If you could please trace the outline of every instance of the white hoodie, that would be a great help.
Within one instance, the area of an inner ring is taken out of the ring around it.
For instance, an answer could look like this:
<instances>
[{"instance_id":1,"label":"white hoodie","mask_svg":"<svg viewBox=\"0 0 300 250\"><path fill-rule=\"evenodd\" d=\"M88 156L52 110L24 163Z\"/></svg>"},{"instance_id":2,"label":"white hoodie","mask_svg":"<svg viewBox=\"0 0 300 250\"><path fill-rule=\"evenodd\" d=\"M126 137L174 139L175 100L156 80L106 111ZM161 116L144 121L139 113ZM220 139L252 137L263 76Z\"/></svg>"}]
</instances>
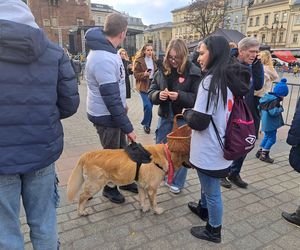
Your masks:
<instances>
[{"instance_id":1,"label":"white hoodie","mask_svg":"<svg viewBox=\"0 0 300 250\"><path fill-rule=\"evenodd\" d=\"M29 8L23 1L19 0L0 0L0 20L7 20L28 25L34 28L39 28L35 21L35 19L31 12Z\"/></svg>"}]
</instances>

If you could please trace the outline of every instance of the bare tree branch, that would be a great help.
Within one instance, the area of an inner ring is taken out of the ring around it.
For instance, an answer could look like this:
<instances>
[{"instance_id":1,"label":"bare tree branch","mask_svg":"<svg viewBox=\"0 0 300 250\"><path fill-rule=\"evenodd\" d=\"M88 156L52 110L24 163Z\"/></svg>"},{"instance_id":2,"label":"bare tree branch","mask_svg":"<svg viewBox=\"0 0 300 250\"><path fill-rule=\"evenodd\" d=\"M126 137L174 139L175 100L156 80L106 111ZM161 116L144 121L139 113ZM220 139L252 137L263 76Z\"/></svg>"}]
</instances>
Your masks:
<instances>
[{"instance_id":1,"label":"bare tree branch","mask_svg":"<svg viewBox=\"0 0 300 250\"><path fill-rule=\"evenodd\" d=\"M225 14L228 4L226 0L192 0L188 11L185 17L185 21L193 27L196 31L200 33L200 38L202 39L215 31L219 27L223 27L224 23Z\"/></svg>"}]
</instances>

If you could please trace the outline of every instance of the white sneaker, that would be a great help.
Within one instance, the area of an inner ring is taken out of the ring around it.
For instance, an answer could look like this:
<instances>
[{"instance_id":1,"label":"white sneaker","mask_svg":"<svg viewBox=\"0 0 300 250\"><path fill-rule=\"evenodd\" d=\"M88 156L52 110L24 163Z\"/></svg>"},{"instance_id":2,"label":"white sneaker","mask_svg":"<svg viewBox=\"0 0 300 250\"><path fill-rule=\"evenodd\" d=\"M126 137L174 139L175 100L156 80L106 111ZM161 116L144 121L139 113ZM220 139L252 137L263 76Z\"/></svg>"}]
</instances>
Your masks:
<instances>
[{"instance_id":1,"label":"white sneaker","mask_svg":"<svg viewBox=\"0 0 300 250\"><path fill-rule=\"evenodd\" d=\"M168 184L167 181L164 181L164 186L168 187L169 188L172 186Z\"/></svg>"},{"instance_id":2,"label":"white sneaker","mask_svg":"<svg viewBox=\"0 0 300 250\"><path fill-rule=\"evenodd\" d=\"M174 186L171 185L170 189L170 193L171 192L175 194L179 194L181 191L178 187Z\"/></svg>"}]
</instances>

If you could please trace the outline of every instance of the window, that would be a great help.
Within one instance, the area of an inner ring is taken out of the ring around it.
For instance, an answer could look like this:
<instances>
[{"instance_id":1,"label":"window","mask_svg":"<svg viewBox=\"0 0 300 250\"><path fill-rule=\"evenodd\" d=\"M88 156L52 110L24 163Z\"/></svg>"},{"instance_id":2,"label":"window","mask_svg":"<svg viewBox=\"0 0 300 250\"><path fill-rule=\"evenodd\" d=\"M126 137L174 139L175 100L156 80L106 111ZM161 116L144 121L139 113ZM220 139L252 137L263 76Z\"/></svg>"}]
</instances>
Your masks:
<instances>
[{"instance_id":1,"label":"window","mask_svg":"<svg viewBox=\"0 0 300 250\"><path fill-rule=\"evenodd\" d=\"M282 17L282 21L285 22L286 22L288 17L288 13L286 12L284 13L283 13Z\"/></svg>"},{"instance_id":2,"label":"window","mask_svg":"<svg viewBox=\"0 0 300 250\"><path fill-rule=\"evenodd\" d=\"M279 35L279 42L283 42L283 32L280 32Z\"/></svg>"},{"instance_id":3,"label":"window","mask_svg":"<svg viewBox=\"0 0 300 250\"><path fill-rule=\"evenodd\" d=\"M297 43L298 41L298 33L294 33L296 34L293 34L293 43Z\"/></svg>"},{"instance_id":4,"label":"window","mask_svg":"<svg viewBox=\"0 0 300 250\"><path fill-rule=\"evenodd\" d=\"M235 16L235 18L234 23L238 23L239 17L240 16Z\"/></svg>"},{"instance_id":5,"label":"window","mask_svg":"<svg viewBox=\"0 0 300 250\"><path fill-rule=\"evenodd\" d=\"M268 25L269 21L269 15L265 15L264 18L264 24L267 25Z\"/></svg>"},{"instance_id":6,"label":"window","mask_svg":"<svg viewBox=\"0 0 300 250\"><path fill-rule=\"evenodd\" d=\"M59 0L49 0L49 5L58 6L58 4Z\"/></svg>"},{"instance_id":7,"label":"window","mask_svg":"<svg viewBox=\"0 0 300 250\"><path fill-rule=\"evenodd\" d=\"M52 26L57 27L58 26L57 17L51 17L51 22Z\"/></svg>"},{"instance_id":8,"label":"window","mask_svg":"<svg viewBox=\"0 0 300 250\"><path fill-rule=\"evenodd\" d=\"M299 25L300 23L300 15L296 15L298 16L295 16L295 25Z\"/></svg>"},{"instance_id":9,"label":"window","mask_svg":"<svg viewBox=\"0 0 300 250\"><path fill-rule=\"evenodd\" d=\"M249 26L252 27L253 25L253 18L250 18L249 21Z\"/></svg>"},{"instance_id":10,"label":"window","mask_svg":"<svg viewBox=\"0 0 300 250\"><path fill-rule=\"evenodd\" d=\"M50 21L49 19L43 19L43 25L44 27L51 26Z\"/></svg>"},{"instance_id":11,"label":"window","mask_svg":"<svg viewBox=\"0 0 300 250\"><path fill-rule=\"evenodd\" d=\"M77 18L77 25L79 26L83 26L84 24L84 19Z\"/></svg>"},{"instance_id":12,"label":"window","mask_svg":"<svg viewBox=\"0 0 300 250\"><path fill-rule=\"evenodd\" d=\"M272 33L271 42L274 43L276 42L276 37L275 33Z\"/></svg>"},{"instance_id":13,"label":"window","mask_svg":"<svg viewBox=\"0 0 300 250\"><path fill-rule=\"evenodd\" d=\"M273 23L277 23L279 20L279 14L277 13L275 14L274 15L274 19Z\"/></svg>"},{"instance_id":14,"label":"window","mask_svg":"<svg viewBox=\"0 0 300 250\"><path fill-rule=\"evenodd\" d=\"M261 41L262 43L266 43L266 35L264 34L262 34L262 38Z\"/></svg>"},{"instance_id":15,"label":"window","mask_svg":"<svg viewBox=\"0 0 300 250\"><path fill-rule=\"evenodd\" d=\"M256 17L256 20L255 25L258 26L259 26L259 17Z\"/></svg>"}]
</instances>

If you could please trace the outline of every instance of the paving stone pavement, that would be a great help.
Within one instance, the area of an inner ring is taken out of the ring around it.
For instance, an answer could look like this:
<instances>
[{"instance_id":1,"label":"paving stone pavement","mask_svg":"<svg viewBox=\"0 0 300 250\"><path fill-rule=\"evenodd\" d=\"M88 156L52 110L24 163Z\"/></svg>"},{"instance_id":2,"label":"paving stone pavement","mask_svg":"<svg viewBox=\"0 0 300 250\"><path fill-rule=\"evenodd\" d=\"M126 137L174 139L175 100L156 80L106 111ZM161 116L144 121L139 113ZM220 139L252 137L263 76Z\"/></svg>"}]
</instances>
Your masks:
<instances>
[{"instance_id":1,"label":"paving stone pavement","mask_svg":"<svg viewBox=\"0 0 300 250\"><path fill-rule=\"evenodd\" d=\"M57 209L59 234L62 249L70 250L93 249L125 250L130 249L151 249L155 250L182 249L248 249L300 249L300 229L288 223L281 218L281 211L293 212L300 203L300 194L299 190L300 174L293 171L288 162L288 152L290 147L285 143L287 128L280 129L279 139L272 152L272 156L275 160L274 164L267 164L256 159L253 151L249 154L242 170L242 177L250 184L246 190L235 187L231 189L222 189L222 194L224 205L224 210L222 236L222 244L211 243L197 239L190 234L190 228L195 225L204 225L206 224L188 210L187 203L191 201L198 201L200 194L200 188L198 178L195 170L189 170L185 188L181 193L176 195L169 192L168 188L162 185L158 192L158 204L166 210L162 215L141 212L139 208L138 196L122 190L126 198L126 203L120 205L111 203L99 193L88 204L90 215L86 217L79 217L76 212L77 202L71 203L66 202L66 181L80 154L86 151L99 148L99 140L95 130L87 120L85 112L85 105L86 87L84 82L80 87L81 104L78 113L72 117L63 121L65 132L65 148L63 154L57 164L57 170L61 183L59 188L61 199L60 207ZM128 101L129 109L129 115L134 124L135 129L138 136L138 141L144 144L154 144L154 132L157 120L157 107L154 108L154 117L150 135L145 135L140 124L142 113L142 104L138 93L132 92L132 98ZM29 237L29 231L23 211L21 211L21 223L25 238L25 249L32 249Z\"/></svg>"}]
</instances>

